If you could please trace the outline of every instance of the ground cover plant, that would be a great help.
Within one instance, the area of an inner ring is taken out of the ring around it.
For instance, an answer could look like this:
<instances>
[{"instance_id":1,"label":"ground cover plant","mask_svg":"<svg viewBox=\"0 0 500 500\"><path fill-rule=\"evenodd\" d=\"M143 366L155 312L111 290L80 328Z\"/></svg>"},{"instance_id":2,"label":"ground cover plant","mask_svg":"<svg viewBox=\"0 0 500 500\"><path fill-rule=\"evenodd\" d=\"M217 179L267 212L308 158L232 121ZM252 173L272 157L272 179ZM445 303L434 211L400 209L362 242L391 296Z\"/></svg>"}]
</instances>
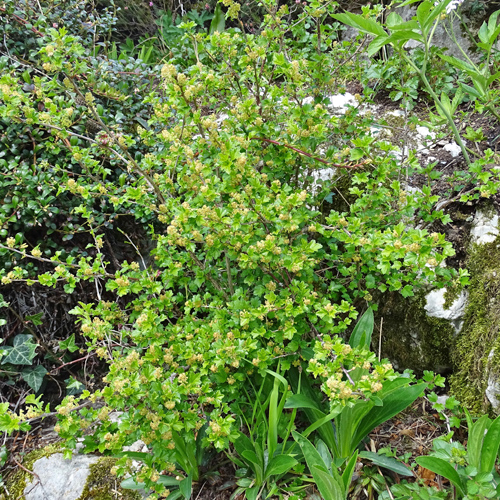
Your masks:
<instances>
[{"instance_id":1,"label":"ground cover plant","mask_svg":"<svg viewBox=\"0 0 500 500\"><path fill-rule=\"evenodd\" d=\"M223 2L234 29L219 22L207 34L189 17L175 27L183 33L183 59L149 60L162 50L138 51L108 42L115 18L112 9L96 17L64 22L63 4L41 5L42 13L28 3L2 8L10 49L0 60L0 116L6 127L2 163L2 284L60 289L71 298L80 346L69 335L58 343L60 365L73 363L72 353L80 347L107 367L100 388L69 380L70 393L57 408L57 431L66 441L69 455L81 437L86 450L121 456L115 471L121 477L131 459L141 460L141 468L124 486L149 490L152 497L189 498L214 453L225 453L238 470L237 493L249 498L304 496L312 482L324 498L347 498L361 443L372 429L401 411L442 378L427 374L422 382L409 372L400 373L370 350L375 295L397 290L407 298L426 285L467 284L467 272L442 266L454 251L443 235L424 227L450 219L436 204L444 201L432 192L433 166L422 169L413 155L402 165L391 142L375 139L369 131L374 119L354 105L342 117L331 112L329 95L339 80L338 61L352 46L341 43L329 20L349 21L380 37L371 47L416 37L417 24L405 25L402 37L389 34L375 20L381 9L365 7L361 16L338 14L336 3L311 2L301 8L291 26L288 8L267 0L260 5L267 14L254 34L238 22L239 3ZM32 326L43 324L42 316L30 315L21 321L23 329L0 346L3 380L20 382L20 376L35 393L25 399L26 407L15 413L7 400L0 404L0 431L28 430L31 420L52 410L40 391L56 348L32 366L41 341ZM497 192L499 185L491 166L492 151L472 162L462 141L466 162L462 182L450 196L467 202ZM497 477L484 468L449 478L462 496L468 484L478 484L484 497L496 489ZM419 27L434 26L451 2L422 2ZM366 454L362 458L400 474L412 473L394 460ZM419 191L409 189L408 176L425 171L430 182ZM435 100L453 134L458 134L444 96ZM484 419L470 426L472 434L488 428L492 437L498 424ZM140 438L148 447L148 453L122 451ZM490 51L497 20L493 15L486 42ZM470 451L469 464L477 463L480 447ZM487 449L488 463L496 460L498 442L495 449ZM491 100L489 88L473 98ZM482 67L470 71L476 85ZM418 74L425 80L425 57Z\"/></svg>"}]
</instances>

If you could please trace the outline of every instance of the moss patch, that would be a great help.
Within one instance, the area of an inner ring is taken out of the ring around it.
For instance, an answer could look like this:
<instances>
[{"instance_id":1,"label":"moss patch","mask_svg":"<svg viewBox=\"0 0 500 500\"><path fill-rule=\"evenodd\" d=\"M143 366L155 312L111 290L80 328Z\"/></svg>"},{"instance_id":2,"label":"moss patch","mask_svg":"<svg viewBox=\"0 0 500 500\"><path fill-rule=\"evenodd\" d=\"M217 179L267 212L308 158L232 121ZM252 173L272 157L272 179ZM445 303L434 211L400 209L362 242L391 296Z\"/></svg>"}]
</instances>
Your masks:
<instances>
[{"instance_id":1,"label":"moss patch","mask_svg":"<svg viewBox=\"0 0 500 500\"><path fill-rule=\"evenodd\" d=\"M465 314L463 327L457 341L453 356L455 362L454 373L450 380L452 393L470 410L476 412L483 412L488 408L489 404L485 396L488 378L488 356L493 349L494 356L490 363L499 367L500 355L500 237L493 242L481 245L473 245L470 251L467 264L471 277L469 288L469 301Z\"/></svg>"},{"instance_id":2,"label":"moss patch","mask_svg":"<svg viewBox=\"0 0 500 500\"><path fill-rule=\"evenodd\" d=\"M142 498L138 492L130 490L125 490L119 487L121 480L111 473L112 467L116 465L117 459L109 457L104 457L95 463L90 465L90 473L81 496L76 500L114 500L118 498L122 500L138 500Z\"/></svg>"},{"instance_id":3,"label":"moss patch","mask_svg":"<svg viewBox=\"0 0 500 500\"><path fill-rule=\"evenodd\" d=\"M9 475L6 479L6 486L11 498L18 499L24 498L24 490L26 486L32 479L32 475L19 467L15 473ZM44 457L48 457L53 454L61 451L61 443L56 443L33 451L26 455L23 461L23 465L26 469L31 470L33 469L33 464L38 460ZM0 494L0 500L4 500L5 496Z\"/></svg>"},{"instance_id":4,"label":"moss patch","mask_svg":"<svg viewBox=\"0 0 500 500\"><path fill-rule=\"evenodd\" d=\"M377 314L376 324L380 325L380 318L383 317L382 347L382 355L389 358L399 369L414 369L418 374L426 370L432 370L442 373L446 372L452 367L451 354L451 348L455 341L454 329L450 322L444 319L428 317L424 308L426 303L425 292L421 292L415 297L406 299L396 293L384 295L382 303ZM373 342L375 346L378 342L378 334L376 330L373 335Z\"/></svg>"}]
</instances>

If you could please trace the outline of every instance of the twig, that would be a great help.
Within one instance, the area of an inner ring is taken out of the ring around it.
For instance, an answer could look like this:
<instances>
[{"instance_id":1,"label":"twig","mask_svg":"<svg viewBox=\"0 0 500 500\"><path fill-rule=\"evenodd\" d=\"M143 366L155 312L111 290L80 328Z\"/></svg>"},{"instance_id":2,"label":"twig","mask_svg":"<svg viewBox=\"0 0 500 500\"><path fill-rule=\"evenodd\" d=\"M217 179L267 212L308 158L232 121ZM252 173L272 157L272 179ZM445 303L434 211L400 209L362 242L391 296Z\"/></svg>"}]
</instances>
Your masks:
<instances>
[{"instance_id":1,"label":"twig","mask_svg":"<svg viewBox=\"0 0 500 500\"><path fill-rule=\"evenodd\" d=\"M368 163L368 160L364 160L363 162L356 164L351 165L347 164L337 164L325 159L317 157L309 153L284 143L280 143L277 141L265 138L259 137L252 137L251 140L258 140L270 143L279 146L285 147L294 151L300 154L315 160L327 165L338 168L355 168L360 167Z\"/></svg>"}]
</instances>

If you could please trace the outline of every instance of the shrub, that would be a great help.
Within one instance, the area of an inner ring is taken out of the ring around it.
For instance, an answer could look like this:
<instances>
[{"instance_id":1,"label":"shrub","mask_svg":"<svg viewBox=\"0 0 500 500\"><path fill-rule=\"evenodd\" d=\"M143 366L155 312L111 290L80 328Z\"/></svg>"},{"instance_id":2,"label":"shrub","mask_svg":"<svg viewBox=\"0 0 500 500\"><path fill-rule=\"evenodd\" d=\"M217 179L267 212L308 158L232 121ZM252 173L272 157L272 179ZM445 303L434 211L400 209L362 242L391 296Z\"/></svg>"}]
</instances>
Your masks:
<instances>
[{"instance_id":1,"label":"shrub","mask_svg":"<svg viewBox=\"0 0 500 500\"><path fill-rule=\"evenodd\" d=\"M176 435L191 447L197 432L208 422L204 444L223 449L239 435L232 404L244 400L243 386L271 371L287 372L293 365L309 373L332 406L350 406L356 401L376 399L376 392L395 377L392 367L364 349L347 345L340 338L374 291L398 290L407 297L424 284L442 285L458 275L441 264L454 252L443 236L417 227L419 221L448 220L432 206L438 201L429 190L412 193L402 181L402 168L388 143L375 140L369 133L370 119L352 108L342 118L329 113L327 92L335 65L335 54L320 49L318 58L293 58L304 53L293 38L287 38L286 9L268 2L269 11L258 35L244 34L235 29L207 36L189 31L198 62L182 71L173 64L164 64L138 109L152 112L139 126L124 115L132 99L109 81L102 82L84 39L63 28L46 30L40 44L39 63L44 73L33 77L27 92L14 71L0 78L1 117L31 130L43 131L44 148L55 156L39 163L48 174L45 181L59 199L66 199L88 236L85 253L57 250L45 258L39 245L9 235L2 249L54 267L33 277L22 265L4 271L3 284L18 280L53 287L62 281L68 295L83 283L95 287L96 302L81 303L72 310L91 350L110 365L103 390L68 398L58 409L61 418L57 428L71 446L94 425L94 433L85 436L86 449L116 452L140 438L152 449L138 478L159 491L158 472L175 469ZM106 232L112 220L124 214L135 217L138 225L146 225L154 248L151 253L110 264L105 247ZM349 172L347 211L326 210L325 198L342 195L345 172ZM96 131L83 130L73 114L84 113L96 124ZM102 408L79 407L83 398L105 401ZM355 382L349 378L349 370L363 367L367 374ZM313 18L324 8L312 3L308 15ZM237 4L228 2L229 15L237 14ZM20 423L9 414L11 430ZM120 411L119 421L109 415Z\"/></svg>"}]
</instances>

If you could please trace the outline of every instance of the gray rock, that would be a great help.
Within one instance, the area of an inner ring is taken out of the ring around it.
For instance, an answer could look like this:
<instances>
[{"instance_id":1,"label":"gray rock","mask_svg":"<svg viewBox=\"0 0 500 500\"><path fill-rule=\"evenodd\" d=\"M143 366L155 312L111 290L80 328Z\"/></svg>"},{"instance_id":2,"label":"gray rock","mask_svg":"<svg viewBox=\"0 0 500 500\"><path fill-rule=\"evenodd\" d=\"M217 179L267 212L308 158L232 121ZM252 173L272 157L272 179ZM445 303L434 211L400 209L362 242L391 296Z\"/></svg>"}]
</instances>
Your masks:
<instances>
[{"instance_id":1,"label":"gray rock","mask_svg":"<svg viewBox=\"0 0 500 500\"><path fill-rule=\"evenodd\" d=\"M492 349L489 354L488 359L488 378L487 387L485 391L485 394L492 407L497 414L500 409L500 374L493 369L492 362L495 351L496 350Z\"/></svg>"},{"instance_id":2,"label":"gray rock","mask_svg":"<svg viewBox=\"0 0 500 500\"><path fill-rule=\"evenodd\" d=\"M499 234L499 217L497 213L489 214L478 210L475 215L470 235L472 243L483 244L493 242Z\"/></svg>"},{"instance_id":3,"label":"gray rock","mask_svg":"<svg viewBox=\"0 0 500 500\"><path fill-rule=\"evenodd\" d=\"M34 474L32 482L27 485L24 491L26 500L75 500L80 497L83 491L90 472L89 466L99 460L99 457L90 455L75 455L70 459L64 459L62 453L56 453L48 457L44 457L36 461L33 466L33 470Z\"/></svg>"},{"instance_id":4,"label":"gray rock","mask_svg":"<svg viewBox=\"0 0 500 500\"><path fill-rule=\"evenodd\" d=\"M426 304L424 307L428 316L438 318L445 319L451 322L456 334L459 333L463 325L463 320L465 309L466 308L468 295L466 291L462 291L458 298L451 304L449 308L444 308L446 288L432 291L426 295Z\"/></svg>"}]
</instances>

